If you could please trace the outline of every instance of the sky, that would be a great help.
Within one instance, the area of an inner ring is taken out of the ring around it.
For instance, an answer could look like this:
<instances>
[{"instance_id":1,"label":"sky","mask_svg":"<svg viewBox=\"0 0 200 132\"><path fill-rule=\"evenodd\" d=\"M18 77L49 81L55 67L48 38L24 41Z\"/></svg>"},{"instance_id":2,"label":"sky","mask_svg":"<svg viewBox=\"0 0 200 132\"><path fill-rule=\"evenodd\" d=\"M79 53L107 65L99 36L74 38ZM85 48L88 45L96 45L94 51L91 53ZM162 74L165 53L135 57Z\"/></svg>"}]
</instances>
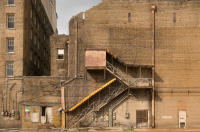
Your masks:
<instances>
[{"instance_id":1,"label":"sky","mask_svg":"<svg viewBox=\"0 0 200 132\"><path fill-rule=\"evenodd\" d=\"M61 34L67 34L67 36L69 32L68 29L68 25L69 21L71 18L71 17L76 15L81 12L83 12L87 10L101 2L101 0L56 0L57 8L56 6L57 10L58 18L58 24L57 22L58 26L57 25L58 29L58 33Z\"/></svg>"}]
</instances>

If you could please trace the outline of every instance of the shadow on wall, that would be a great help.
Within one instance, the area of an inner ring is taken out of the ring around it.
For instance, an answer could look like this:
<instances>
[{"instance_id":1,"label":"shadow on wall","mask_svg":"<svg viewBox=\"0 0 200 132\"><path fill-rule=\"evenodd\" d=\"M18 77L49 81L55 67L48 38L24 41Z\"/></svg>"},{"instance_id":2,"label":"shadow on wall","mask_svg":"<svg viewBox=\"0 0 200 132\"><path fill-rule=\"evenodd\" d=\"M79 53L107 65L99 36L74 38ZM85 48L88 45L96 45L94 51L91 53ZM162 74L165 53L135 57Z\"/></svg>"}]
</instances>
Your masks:
<instances>
[{"instance_id":1,"label":"shadow on wall","mask_svg":"<svg viewBox=\"0 0 200 132\"><path fill-rule=\"evenodd\" d=\"M164 82L160 76L155 72L155 82Z\"/></svg>"}]
</instances>

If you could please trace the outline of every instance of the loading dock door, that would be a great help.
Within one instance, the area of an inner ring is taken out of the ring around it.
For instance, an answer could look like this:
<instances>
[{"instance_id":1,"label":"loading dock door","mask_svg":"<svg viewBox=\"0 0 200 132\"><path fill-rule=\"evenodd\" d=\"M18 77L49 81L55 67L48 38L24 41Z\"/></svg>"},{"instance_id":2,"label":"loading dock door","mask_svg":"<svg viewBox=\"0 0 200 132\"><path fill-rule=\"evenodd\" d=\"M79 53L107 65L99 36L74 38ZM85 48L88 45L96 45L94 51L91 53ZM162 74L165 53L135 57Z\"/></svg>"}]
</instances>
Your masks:
<instances>
[{"instance_id":1,"label":"loading dock door","mask_svg":"<svg viewBox=\"0 0 200 132\"><path fill-rule=\"evenodd\" d=\"M182 110L180 111L179 112L179 128L185 128L186 126L186 111Z\"/></svg>"},{"instance_id":2,"label":"loading dock door","mask_svg":"<svg viewBox=\"0 0 200 132\"><path fill-rule=\"evenodd\" d=\"M137 128L144 127L148 127L148 110L137 110L136 113L136 122Z\"/></svg>"}]
</instances>

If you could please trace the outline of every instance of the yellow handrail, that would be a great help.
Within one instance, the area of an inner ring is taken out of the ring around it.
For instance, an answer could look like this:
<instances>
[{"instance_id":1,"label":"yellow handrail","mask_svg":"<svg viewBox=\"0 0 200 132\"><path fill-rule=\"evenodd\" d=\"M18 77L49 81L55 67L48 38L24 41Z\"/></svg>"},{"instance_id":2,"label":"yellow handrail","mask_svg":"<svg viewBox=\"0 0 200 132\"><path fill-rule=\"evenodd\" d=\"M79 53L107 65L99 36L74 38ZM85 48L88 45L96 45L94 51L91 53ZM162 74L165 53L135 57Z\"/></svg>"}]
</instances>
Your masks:
<instances>
[{"instance_id":1,"label":"yellow handrail","mask_svg":"<svg viewBox=\"0 0 200 132\"><path fill-rule=\"evenodd\" d=\"M68 110L70 112L74 110L82 104L93 96L97 93L99 92L111 84L116 81L116 78L115 78L111 80L105 84L101 87L96 90L83 99L78 103L74 106Z\"/></svg>"}]
</instances>

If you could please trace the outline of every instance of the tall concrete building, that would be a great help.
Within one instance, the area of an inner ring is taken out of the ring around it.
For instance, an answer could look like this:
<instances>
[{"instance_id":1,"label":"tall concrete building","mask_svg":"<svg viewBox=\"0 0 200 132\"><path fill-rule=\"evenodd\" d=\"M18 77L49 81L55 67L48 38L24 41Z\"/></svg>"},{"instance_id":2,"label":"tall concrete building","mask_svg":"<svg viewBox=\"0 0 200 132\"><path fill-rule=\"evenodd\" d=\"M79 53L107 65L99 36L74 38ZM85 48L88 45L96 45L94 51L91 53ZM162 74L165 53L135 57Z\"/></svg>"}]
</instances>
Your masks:
<instances>
[{"instance_id":1,"label":"tall concrete building","mask_svg":"<svg viewBox=\"0 0 200 132\"><path fill-rule=\"evenodd\" d=\"M49 0L45 2L40 0L1 0L0 3L0 61L0 110L1 114L0 119L0 128L11 127L21 127L21 123L20 118L21 112L20 107L23 102L21 98L26 89L23 87L23 83L24 76L39 76L50 75L50 36L56 32L56 4L55 0Z\"/></svg>"},{"instance_id":2,"label":"tall concrete building","mask_svg":"<svg viewBox=\"0 0 200 132\"><path fill-rule=\"evenodd\" d=\"M85 12L79 14L71 19L69 27L70 35L68 70L70 71L69 76L73 79L65 84L65 100L66 107L63 108L67 114L66 121L67 128L90 126L117 126L133 128L149 128L153 127L160 128L200 128L200 114L198 110L200 107L200 69L199 71L200 55L200 1L196 0L103 0L100 4L92 8Z\"/></svg>"}]
</instances>

